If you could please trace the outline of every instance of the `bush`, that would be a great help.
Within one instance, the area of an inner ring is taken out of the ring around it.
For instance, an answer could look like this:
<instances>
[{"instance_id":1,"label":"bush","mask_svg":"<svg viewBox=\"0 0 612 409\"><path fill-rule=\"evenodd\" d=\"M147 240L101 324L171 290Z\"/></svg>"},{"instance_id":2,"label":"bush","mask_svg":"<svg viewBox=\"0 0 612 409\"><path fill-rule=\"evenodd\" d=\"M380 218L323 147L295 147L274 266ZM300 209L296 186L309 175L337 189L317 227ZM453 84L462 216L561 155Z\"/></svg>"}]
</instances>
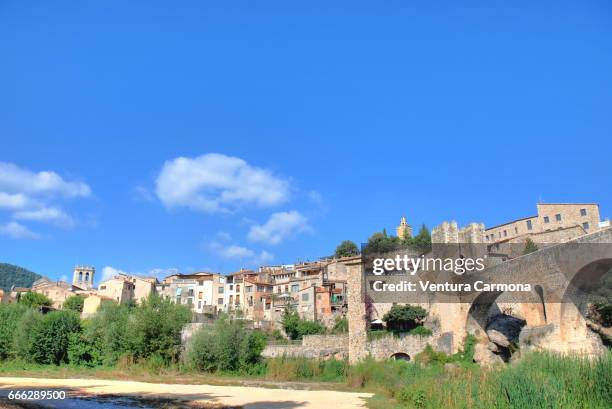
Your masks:
<instances>
[{"instance_id":1,"label":"bush","mask_svg":"<svg viewBox=\"0 0 612 409\"><path fill-rule=\"evenodd\" d=\"M287 307L283 313L282 318L282 322L283 328L288 337L293 340L299 340L305 335L324 334L326 331L325 327L319 322L306 320L302 319L299 315L293 308Z\"/></svg>"},{"instance_id":2,"label":"bush","mask_svg":"<svg viewBox=\"0 0 612 409\"><path fill-rule=\"evenodd\" d=\"M4 360L13 355L13 341L16 331L19 322L28 309L26 306L18 304L0 304L0 360Z\"/></svg>"},{"instance_id":3,"label":"bush","mask_svg":"<svg viewBox=\"0 0 612 409\"><path fill-rule=\"evenodd\" d=\"M39 320L35 322L31 329L28 346L30 360L36 363L43 364L53 364L68 363L68 348L71 335L80 331L80 324L78 315L72 311L54 311L45 315Z\"/></svg>"},{"instance_id":4,"label":"bush","mask_svg":"<svg viewBox=\"0 0 612 409\"><path fill-rule=\"evenodd\" d=\"M188 307L175 304L167 299L162 299L158 294L152 294L137 307L131 310L127 332L129 347L136 360L146 359L155 354L159 355L167 363L174 362L178 359L181 348L181 333L183 326L191 321L191 312Z\"/></svg>"},{"instance_id":5,"label":"bush","mask_svg":"<svg viewBox=\"0 0 612 409\"><path fill-rule=\"evenodd\" d=\"M332 331L335 335L336 334L348 333L348 319L344 317L336 317L334 325Z\"/></svg>"},{"instance_id":6,"label":"bush","mask_svg":"<svg viewBox=\"0 0 612 409\"><path fill-rule=\"evenodd\" d=\"M21 295L19 299L19 303L32 308L38 308L42 306L51 306L52 302L49 298L42 294L31 291Z\"/></svg>"},{"instance_id":7,"label":"bush","mask_svg":"<svg viewBox=\"0 0 612 409\"><path fill-rule=\"evenodd\" d=\"M20 358L26 361L30 361L30 337L32 330L43 317L37 310L28 308L19 321L17 322L13 338L13 353L15 357Z\"/></svg>"},{"instance_id":8,"label":"bush","mask_svg":"<svg viewBox=\"0 0 612 409\"><path fill-rule=\"evenodd\" d=\"M260 362L262 352L266 344L266 335L259 331L250 331L245 328L243 320L231 320L226 317L221 317L212 328L203 327L194 335L185 355L184 361L188 367L201 371L211 372L218 371L234 372L239 371L247 372Z\"/></svg>"},{"instance_id":9,"label":"bush","mask_svg":"<svg viewBox=\"0 0 612 409\"><path fill-rule=\"evenodd\" d=\"M416 327L427 315L427 311L420 306L406 305L393 305L391 309L383 316L383 319L386 323L388 330L396 332L408 331Z\"/></svg>"},{"instance_id":10,"label":"bush","mask_svg":"<svg viewBox=\"0 0 612 409\"><path fill-rule=\"evenodd\" d=\"M116 364L121 356L129 354L131 350L128 338L128 323L130 310L127 306L115 304L114 302L103 302L97 313L92 318L83 321L83 342L87 343L99 351L92 354L92 358L98 355L102 364L111 365Z\"/></svg>"},{"instance_id":11,"label":"bush","mask_svg":"<svg viewBox=\"0 0 612 409\"><path fill-rule=\"evenodd\" d=\"M409 334L423 337L432 335L432 331L428 328L425 327L421 325L409 330Z\"/></svg>"},{"instance_id":12,"label":"bush","mask_svg":"<svg viewBox=\"0 0 612 409\"><path fill-rule=\"evenodd\" d=\"M66 299L63 305L63 309L68 310L74 311L80 313L83 311L84 302L85 298L84 297L79 295L74 295L76 296L71 296Z\"/></svg>"}]
</instances>

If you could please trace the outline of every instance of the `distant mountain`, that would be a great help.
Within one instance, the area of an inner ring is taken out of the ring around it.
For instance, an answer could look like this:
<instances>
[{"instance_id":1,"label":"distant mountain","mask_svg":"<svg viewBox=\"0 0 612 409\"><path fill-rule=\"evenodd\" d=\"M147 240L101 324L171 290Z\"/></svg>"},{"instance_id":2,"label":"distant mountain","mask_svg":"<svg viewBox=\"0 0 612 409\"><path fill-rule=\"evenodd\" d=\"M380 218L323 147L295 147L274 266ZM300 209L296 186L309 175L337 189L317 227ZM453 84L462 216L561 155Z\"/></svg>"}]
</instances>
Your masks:
<instances>
[{"instance_id":1,"label":"distant mountain","mask_svg":"<svg viewBox=\"0 0 612 409\"><path fill-rule=\"evenodd\" d=\"M18 266L6 263L0 263L0 287L6 291L10 290L11 286L22 287L31 287L32 283L41 277L40 275Z\"/></svg>"}]
</instances>

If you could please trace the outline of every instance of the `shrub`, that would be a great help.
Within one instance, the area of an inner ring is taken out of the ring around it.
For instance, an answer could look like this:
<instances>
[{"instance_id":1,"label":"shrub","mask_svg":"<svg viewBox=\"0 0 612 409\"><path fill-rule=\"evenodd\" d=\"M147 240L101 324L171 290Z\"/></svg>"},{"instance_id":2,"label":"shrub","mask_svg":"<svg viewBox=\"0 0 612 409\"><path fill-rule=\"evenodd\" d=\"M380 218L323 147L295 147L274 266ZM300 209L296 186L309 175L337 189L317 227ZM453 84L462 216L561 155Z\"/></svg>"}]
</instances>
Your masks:
<instances>
[{"instance_id":1,"label":"shrub","mask_svg":"<svg viewBox=\"0 0 612 409\"><path fill-rule=\"evenodd\" d=\"M0 360L4 360L10 357L13 352L13 341L18 324L23 315L25 314L28 309L24 305L14 304L0 304Z\"/></svg>"},{"instance_id":2,"label":"shrub","mask_svg":"<svg viewBox=\"0 0 612 409\"><path fill-rule=\"evenodd\" d=\"M68 310L74 311L80 313L83 311L84 301L85 297L78 295L74 295L76 296L71 296L67 298L64 302L63 307L63 309Z\"/></svg>"},{"instance_id":3,"label":"shrub","mask_svg":"<svg viewBox=\"0 0 612 409\"><path fill-rule=\"evenodd\" d=\"M348 319L344 317L336 317L334 325L332 331L334 334L338 334L347 333L348 331Z\"/></svg>"},{"instance_id":4,"label":"shrub","mask_svg":"<svg viewBox=\"0 0 612 409\"><path fill-rule=\"evenodd\" d=\"M97 313L92 318L83 321L83 332L84 342L98 349L98 353L91 356L99 356L102 363L108 365L112 365L118 362L119 358L123 355L130 354L130 347L128 339L128 331L129 309L126 305L118 305L113 302L103 302Z\"/></svg>"},{"instance_id":5,"label":"shrub","mask_svg":"<svg viewBox=\"0 0 612 409\"><path fill-rule=\"evenodd\" d=\"M26 361L30 361L30 345L31 341L30 337L32 330L43 317L37 310L28 308L19 321L17 322L13 338L13 355Z\"/></svg>"},{"instance_id":6,"label":"shrub","mask_svg":"<svg viewBox=\"0 0 612 409\"><path fill-rule=\"evenodd\" d=\"M423 337L432 335L432 331L428 328L421 325L409 330L409 334Z\"/></svg>"},{"instance_id":7,"label":"shrub","mask_svg":"<svg viewBox=\"0 0 612 409\"><path fill-rule=\"evenodd\" d=\"M305 335L324 334L326 331L325 327L319 322L302 319L297 312L292 307L287 307L283 313L282 318L282 322L283 328L288 337L293 340L299 340Z\"/></svg>"},{"instance_id":8,"label":"shrub","mask_svg":"<svg viewBox=\"0 0 612 409\"><path fill-rule=\"evenodd\" d=\"M52 302L49 298L42 294L30 291L21 295L19 299L19 303L32 308L38 308L42 306L51 306Z\"/></svg>"},{"instance_id":9,"label":"shrub","mask_svg":"<svg viewBox=\"0 0 612 409\"><path fill-rule=\"evenodd\" d=\"M212 328L203 327L195 334L186 352L184 361L188 367L207 372L222 371L234 372L239 371L250 372L260 361L262 352L266 344L266 335L260 331L252 331L245 329L243 320L231 320L226 317L221 317Z\"/></svg>"},{"instance_id":10,"label":"shrub","mask_svg":"<svg viewBox=\"0 0 612 409\"><path fill-rule=\"evenodd\" d=\"M68 362L68 347L71 334L80 332L80 322L77 314L72 311L54 311L45 315L32 326L29 338L29 355L31 360L36 363L43 364L53 364L57 365Z\"/></svg>"},{"instance_id":11,"label":"shrub","mask_svg":"<svg viewBox=\"0 0 612 409\"><path fill-rule=\"evenodd\" d=\"M388 330L398 332L407 331L416 327L427 315L427 311L420 306L406 305L393 305L389 311L383 316L383 321L385 321Z\"/></svg>"}]
</instances>

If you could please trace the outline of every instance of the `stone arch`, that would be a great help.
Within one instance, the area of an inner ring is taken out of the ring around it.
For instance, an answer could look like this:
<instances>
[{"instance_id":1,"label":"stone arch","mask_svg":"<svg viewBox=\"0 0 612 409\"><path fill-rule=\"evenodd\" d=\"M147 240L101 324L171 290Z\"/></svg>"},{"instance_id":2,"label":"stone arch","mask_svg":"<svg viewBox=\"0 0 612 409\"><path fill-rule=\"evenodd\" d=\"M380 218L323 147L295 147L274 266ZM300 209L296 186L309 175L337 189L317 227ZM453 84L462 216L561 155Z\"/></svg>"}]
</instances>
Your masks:
<instances>
[{"instance_id":1,"label":"stone arch","mask_svg":"<svg viewBox=\"0 0 612 409\"><path fill-rule=\"evenodd\" d=\"M588 307L590 303L594 301L594 293L599 287L601 279L607 274L612 274L612 258L602 258L586 264L575 273L568 284L564 292L561 300L560 317L560 321L559 325L561 338L570 343L575 343L578 347L582 341L584 348L578 348L588 351L593 351L598 348L597 343L597 338L588 330L587 325ZM593 344L584 343L589 340Z\"/></svg>"},{"instance_id":2,"label":"stone arch","mask_svg":"<svg viewBox=\"0 0 612 409\"><path fill-rule=\"evenodd\" d=\"M391 359L396 360L410 361L411 358L410 357L407 353L403 352L396 352L390 356Z\"/></svg>"}]
</instances>

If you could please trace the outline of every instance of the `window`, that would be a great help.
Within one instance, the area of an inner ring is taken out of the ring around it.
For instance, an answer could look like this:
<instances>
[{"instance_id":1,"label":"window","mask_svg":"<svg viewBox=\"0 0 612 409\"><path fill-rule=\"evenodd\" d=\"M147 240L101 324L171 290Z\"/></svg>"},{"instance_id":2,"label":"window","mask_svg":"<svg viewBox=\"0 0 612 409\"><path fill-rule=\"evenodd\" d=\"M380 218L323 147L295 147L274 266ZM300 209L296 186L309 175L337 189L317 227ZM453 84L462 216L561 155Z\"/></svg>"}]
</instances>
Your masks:
<instances>
[{"instance_id":1,"label":"window","mask_svg":"<svg viewBox=\"0 0 612 409\"><path fill-rule=\"evenodd\" d=\"M246 292L249 293L252 291L252 286L246 286L245 289L246 287Z\"/></svg>"},{"instance_id":2,"label":"window","mask_svg":"<svg viewBox=\"0 0 612 409\"><path fill-rule=\"evenodd\" d=\"M515 234L518 234L518 227L515 226Z\"/></svg>"},{"instance_id":3,"label":"window","mask_svg":"<svg viewBox=\"0 0 612 409\"><path fill-rule=\"evenodd\" d=\"M229 290L232 291L233 290L233 286L231 283L229 286Z\"/></svg>"},{"instance_id":4,"label":"window","mask_svg":"<svg viewBox=\"0 0 612 409\"><path fill-rule=\"evenodd\" d=\"M221 296L219 299L218 297L218 305L222 305L224 300Z\"/></svg>"},{"instance_id":5,"label":"window","mask_svg":"<svg viewBox=\"0 0 612 409\"><path fill-rule=\"evenodd\" d=\"M549 218L550 217L546 216L544 218L544 223L549 223Z\"/></svg>"},{"instance_id":6,"label":"window","mask_svg":"<svg viewBox=\"0 0 612 409\"><path fill-rule=\"evenodd\" d=\"M236 286L236 292L239 292L240 290L240 286L238 283Z\"/></svg>"},{"instance_id":7,"label":"window","mask_svg":"<svg viewBox=\"0 0 612 409\"><path fill-rule=\"evenodd\" d=\"M561 220L561 214L556 214L555 217L556 221L560 222Z\"/></svg>"},{"instance_id":8,"label":"window","mask_svg":"<svg viewBox=\"0 0 612 409\"><path fill-rule=\"evenodd\" d=\"M588 222L584 222L582 225L585 230L588 230L589 228L589 224Z\"/></svg>"},{"instance_id":9,"label":"window","mask_svg":"<svg viewBox=\"0 0 612 409\"><path fill-rule=\"evenodd\" d=\"M504 237L507 237L507 230L505 230L503 231Z\"/></svg>"},{"instance_id":10,"label":"window","mask_svg":"<svg viewBox=\"0 0 612 409\"><path fill-rule=\"evenodd\" d=\"M100 286L99 289L101 290L105 290L106 288L105 284L104 286Z\"/></svg>"},{"instance_id":11,"label":"window","mask_svg":"<svg viewBox=\"0 0 612 409\"><path fill-rule=\"evenodd\" d=\"M298 292L299 290L299 285L297 284L295 284L291 286L291 292Z\"/></svg>"},{"instance_id":12,"label":"window","mask_svg":"<svg viewBox=\"0 0 612 409\"><path fill-rule=\"evenodd\" d=\"M198 301L198 309L201 309L202 305L202 302L200 301Z\"/></svg>"},{"instance_id":13,"label":"window","mask_svg":"<svg viewBox=\"0 0 612 409\"><path fill-rule=\"evenodd\" d=\"M176 304L181 304L181 296L177 296L176 299Z\"/></svg>"},{"instance_id":14,"label":"window","mask_svg":"<svg viewBox=\"0 0 612 409\"><path fill-rule=\"evenodd\" d=\"M587 212L585 208L581 208L583 209L580 209L580 215L583 216L587 216Z\"/></svg>"},{"instance_id":15,"label":"window","mask_svg":"<svg viewBox=\"0 0 612 409\"><path fill-rule=\"evenodd\" d=\"M527 228L528 230L532 230L532 222L531 220L527 220L526 225L527 223Z\"/></svg>"},{"instance_id":16,"label":"window","mask_svg":"<svg viewBox=\"0 0 612 409\"><path fill-rule=\"evenodd\" d=\"M188 291L188 295L189 297L193 297L194 295L194 291L193 289L189 289Z\"/></svg>"},{"instance_id":17,"label":"window","mask_svg":"<svg viewBox=\"0 0 612 409\"><path fill-rule=\"evenodd\" d=\"M188 298L187 300L187 304L191 306L193 304L193 300L192 298Z\"/></svg>"},{"instance_id":18,"label":"window","mask_svg":"<svg viewBox=\"0 0 612 409\"><path fill-rule=\"evenodd\" d=\"M199 292L198 295L198 299L201 299L199 300L203 299L203 292Z\"/></svg>"},{"instance_id":19,"label":"window","mask_svg":"<svg viewBox=\"0 0 612 409\"><path fill-rule=\"evenodd\" d=\"M309 299L309 294L307 293L303 294L302 295L302 301L308 301Z\"/></svg>"},{"instance_id":20,"label":"window","mask_svg":"<svg viewBox=\"0 0 612 409\"><path fill-rule=\"evenodd\" d=\"M218 289L218 293L221 294L225 293L224 292L224 287L219 287Z\"/></svg>"},{"instance_id":21,"label":"window","mask_svg":"<svg viewBox=\"0 0 612 409\"><path fill-rule=\"evenodd\" d=\"M204 284L204 281L200 280L199 282L198 280L198 285L201 286L205 285Z\"/></svg>"}]
</instances>

